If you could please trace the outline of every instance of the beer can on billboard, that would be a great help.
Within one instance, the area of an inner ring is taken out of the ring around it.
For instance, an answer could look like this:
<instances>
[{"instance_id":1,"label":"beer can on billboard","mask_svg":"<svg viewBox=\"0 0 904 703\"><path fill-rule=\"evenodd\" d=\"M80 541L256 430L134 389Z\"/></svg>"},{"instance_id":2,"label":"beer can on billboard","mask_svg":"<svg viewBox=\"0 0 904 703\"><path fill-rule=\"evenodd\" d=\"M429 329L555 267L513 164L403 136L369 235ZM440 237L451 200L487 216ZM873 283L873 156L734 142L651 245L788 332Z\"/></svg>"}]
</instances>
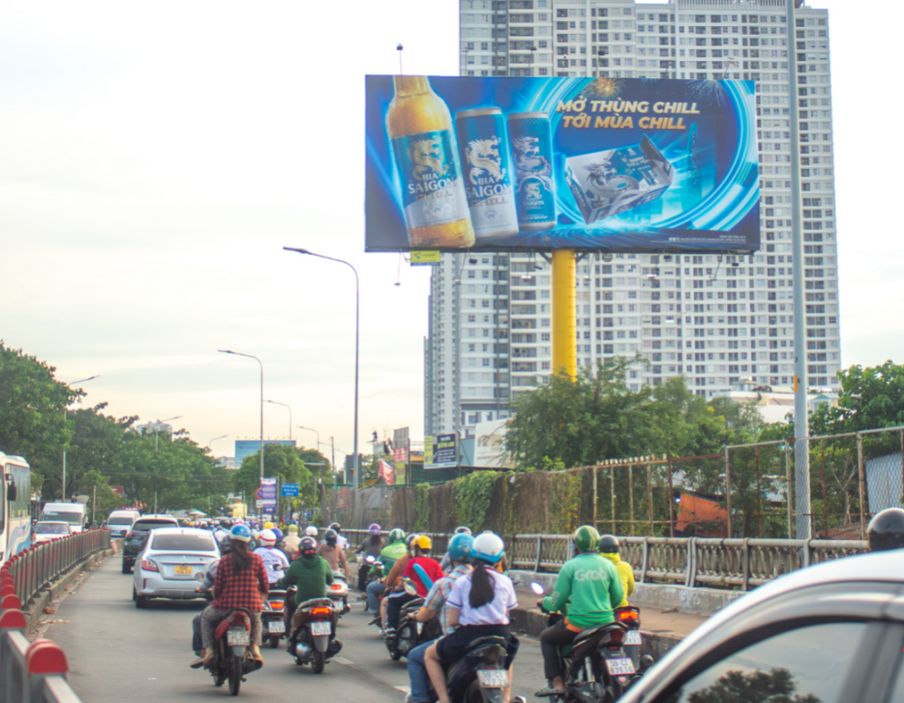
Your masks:
<instances>
[{"instance_id":1,"label":"beer can on billboard","mask_svg":"<svg viewBox=\"0 0 904 703\"><path fill-rule=\"evenodd\" d=\"M549 116L542 112L521 112L508 115L508 124L511 149L515 164L517 212L520 230L541 230L553 228L556 224L556 206L553 167L551 127Z\"/></svg>"},{"instance_id":2,"label":"beer can on billboard","mask_svg":"<svg viewBox=\"0 0 904 703\"><path fill-rule=\"evenodd\" d=\"M499 107L463 110L456 114L456 128L469 208L477 241L518 234L518 219L514 193L512 167L507 138L506 122Z\"/></svg>"}]
</instances>

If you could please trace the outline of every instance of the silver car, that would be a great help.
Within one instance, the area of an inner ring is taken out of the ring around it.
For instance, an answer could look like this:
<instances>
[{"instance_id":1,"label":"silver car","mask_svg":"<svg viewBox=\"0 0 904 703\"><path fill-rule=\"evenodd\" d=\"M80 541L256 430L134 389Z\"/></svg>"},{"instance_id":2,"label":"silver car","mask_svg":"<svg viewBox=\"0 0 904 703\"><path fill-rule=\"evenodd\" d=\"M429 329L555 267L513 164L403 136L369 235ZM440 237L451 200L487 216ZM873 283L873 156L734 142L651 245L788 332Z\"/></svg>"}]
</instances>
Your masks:
<instances>
[{"instance_id":1,"label":"silver car","mask_svg":"<svg viewBox=\"0 0 904 703\"><path fill-rule=\"evenodd\" d=\"M203 597L195 590L199 583L199 574L203 574L211 563L221 556L212 534L204 529L174 527L157 529L149 532L146 545L136 559L134 571L133 599L137 608L143 608L150 598L190 599Z\"/></svg>"},{"instance_id":2,"label":"silver car","mask_svg":"<svg viewBox=\"0 0 904 703\"><path fill-rule=\"evenodd\" d=\"M904 549L868 555L849 557L797 571L763 586L720 611L674 648L620 699L620 703L686 703L784 701L791 703L890 703L904 700Z\"/></svg>"}]
</instances>

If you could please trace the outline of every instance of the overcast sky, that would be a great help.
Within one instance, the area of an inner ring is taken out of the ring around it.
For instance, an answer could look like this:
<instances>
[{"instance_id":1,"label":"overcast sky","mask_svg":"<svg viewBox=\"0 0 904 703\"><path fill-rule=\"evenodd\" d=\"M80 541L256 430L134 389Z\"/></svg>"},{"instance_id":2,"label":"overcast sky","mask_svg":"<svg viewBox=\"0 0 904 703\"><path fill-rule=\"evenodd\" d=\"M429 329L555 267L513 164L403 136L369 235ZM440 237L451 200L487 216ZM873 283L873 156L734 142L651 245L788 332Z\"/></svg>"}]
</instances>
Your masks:
<instances>
[{"instance_id":1,"label":"overcast sky","mask_svg":"<svg viewBox=\"0 0 904 703\"><path fill-rule=\"evenodd\" d=\"M68 382L98 373L101 377L84 385L86 404L109 402L108 413L150 420L172 417L202 446L215 437L214 454L232 454L232 440L259 436L259 368L254 361L216 353L222 347L258 356L264 364L265 397L291 406L294 424L315 428L325 444L334 435L338 454L352 447L354 355L354 278L345 266L285 252L282 246L299 246L352 261L361 273L361 440L408 425L417 439L423 430L423 338L427 330L428 271L410 268L395 255L363 254L363 75L398 72L400 41L404 73L455 75L458 71L456 0L349 0L343 3L190 1L131 2L8 0L0 5L0 258L3 274L0 339L56 367L58 379ZM829 8L831 30L843 365L903 361L904 247L895 223L903 148L897 134L900 98L895 86L880 79L901 62L899 48L904 9L890 0L877 0L866 6L847 0L810 0L812 6ZM290 431L287 408L266 404L265 436L285 439ZM314 432L292 428L293 437L313 447Z\"/></svg>"}]
</instances>

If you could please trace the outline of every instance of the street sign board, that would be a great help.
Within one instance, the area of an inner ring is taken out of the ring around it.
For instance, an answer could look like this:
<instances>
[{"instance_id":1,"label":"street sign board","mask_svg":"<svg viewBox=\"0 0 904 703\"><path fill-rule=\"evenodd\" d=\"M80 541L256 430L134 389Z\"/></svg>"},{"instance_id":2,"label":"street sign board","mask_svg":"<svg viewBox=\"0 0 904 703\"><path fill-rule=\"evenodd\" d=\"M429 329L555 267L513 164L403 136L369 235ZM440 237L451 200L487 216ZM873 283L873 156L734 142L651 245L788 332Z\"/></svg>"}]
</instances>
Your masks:
<instances>
[{"instance_id":1,"label":"street sign board","mask_svg":"<svg viewBox=\"0 0 904 703\"><path fill-rule=\"evenodd\" d=\"M299 484L295 483L284 483L281 487L281 496L286 497L299 497Z\"/></svg>"}]
</instances>

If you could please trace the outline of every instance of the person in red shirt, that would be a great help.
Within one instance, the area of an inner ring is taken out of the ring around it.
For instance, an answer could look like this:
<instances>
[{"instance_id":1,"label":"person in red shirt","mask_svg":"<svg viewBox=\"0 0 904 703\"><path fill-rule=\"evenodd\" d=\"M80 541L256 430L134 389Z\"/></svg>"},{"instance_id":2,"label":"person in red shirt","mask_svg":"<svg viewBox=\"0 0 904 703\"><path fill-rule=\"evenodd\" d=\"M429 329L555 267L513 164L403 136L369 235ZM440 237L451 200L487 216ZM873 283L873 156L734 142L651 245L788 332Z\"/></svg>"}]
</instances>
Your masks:
<instances>
[{"instance_id":1,"label":"person in red shirt","mask_svg":"<svg viewBox=\"0 0 904 703\"><path fill-rule=\"evenodd\" d=\"M213 590L215 599L202 613L202 647L201 660L192 664L195 668L209 665L214 659L213 642L217 625L233 610L246 610L251 618L251 653L255 660L262 664L260 648L262 636L261 612L263 605L263 597L268 594L269 584L265 566L260 556L249 550L251 532L246 525L235 525L229 534L231 551L221 558L217 567Z\"/></svg>"},{"instance_id":2,"label":"person in red shirt","mask_svg":"<svg viewBox=\"0 0 904 703\"><path fill-rule=\"evenodd\" d=\"M409 579L416 590L417 595L412 595L404 591L400 595L390 595L387 606L387 626L392 629L397 628L401 607L406 603L418 597L425 598L433 583L444 576L440 563L429 556L432 549L432 539L426 535L418 535L412 542L412 556L405 565L402 574L403 579Z\"/></svg>"}]
</instances>

